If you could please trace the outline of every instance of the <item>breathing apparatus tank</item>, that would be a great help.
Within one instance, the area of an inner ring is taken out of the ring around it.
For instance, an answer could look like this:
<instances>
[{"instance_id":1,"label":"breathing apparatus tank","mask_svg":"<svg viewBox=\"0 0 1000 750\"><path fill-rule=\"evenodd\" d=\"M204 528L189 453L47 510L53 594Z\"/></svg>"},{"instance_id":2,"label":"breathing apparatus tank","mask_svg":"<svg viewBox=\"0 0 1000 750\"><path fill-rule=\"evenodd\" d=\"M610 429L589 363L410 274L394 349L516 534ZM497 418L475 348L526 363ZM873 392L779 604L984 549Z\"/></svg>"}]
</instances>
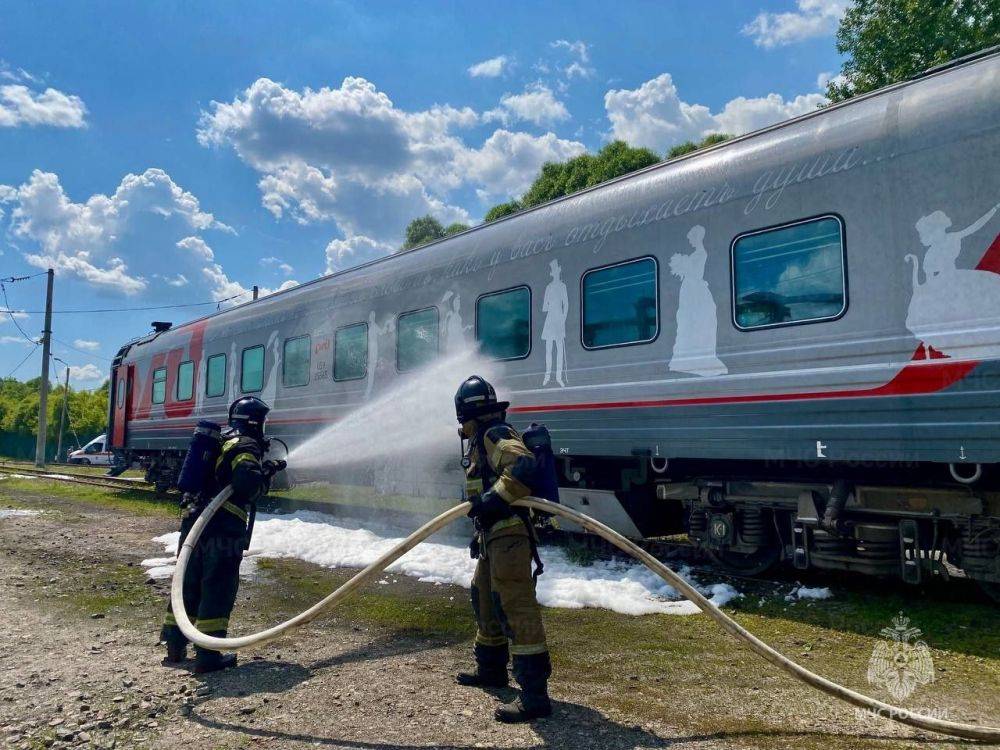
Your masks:
<instances>
[{"instance_id":1,"label":"breathing apparatus tank","mask_svg":"<svg viewBox=\"0 0 1000 750\"><path fill-rule=\"evenodd\" d=\"M522 434L523 442L534 455L535 465L531 483L531 489L534 495L555 503L559 503L559 491L555 457L552 449L551 436L544 424L532 423Z\"/></svg>"},{"instance_id":2,"label":"breathing apparatus tank","mask_svg":"<svg viewBox=\"0 0 1000 750\"><path fill-rule=\"evenodd\" d=\"M197 496L211 493L211 483L214 477L216 462L221 454L222 440L220 425L210 421L204 420L198 422L194 432L178 478L177 486L185 496Z\"/></svg>"}]
</instances>

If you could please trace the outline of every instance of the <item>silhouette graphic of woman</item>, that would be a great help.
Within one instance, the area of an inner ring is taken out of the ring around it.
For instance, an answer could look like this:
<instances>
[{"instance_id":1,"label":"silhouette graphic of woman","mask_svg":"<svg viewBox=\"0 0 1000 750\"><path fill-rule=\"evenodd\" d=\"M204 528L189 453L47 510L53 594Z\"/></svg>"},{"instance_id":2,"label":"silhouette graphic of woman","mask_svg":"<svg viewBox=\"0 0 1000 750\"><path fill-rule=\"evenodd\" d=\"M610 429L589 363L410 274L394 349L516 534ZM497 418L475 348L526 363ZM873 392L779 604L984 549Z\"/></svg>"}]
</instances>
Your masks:
<instances>
[{"instance_id":1,"label":"silhouette graphic of woman","mask_svg":"<svg viewBox=\"0 0 1000 750\"><path fill-rule=\"evenodd\" d=\"M466 345L465 332L472 329L473 325L463 325L460 309L460 295L447 291L443 297L440 304L445 305L451 298L451 307L445 311L443 324L445 343L445 351L452 354L465 349Z\"/></svg>"},{"instance_id":2,"label":"silhouette graphic of woman","mask_svg":"<svg viewBox=\"0 0 1000 750\"><path fill-rule=\"evenodd\" d=\"M704 275L707 253L704 246L705 227L695 224L686 237L695 251L687 255L676 253L670 259L670 272L681 279L676 325L676 335L672 357L668 366L671 371L682 372L704 376L726 374L729 370L717 357L717 309Z\"/></svg>"},{"instance_id":3,"label":"silhouette graphic of woman","mask_svg":"<svg viewBox=\"0 0 1000 750\"><path fill-rule=\"evenodd\" d=\"M550 273L552 281L545 287L542 310L546 315L541 336L546 346L546 369L542 386L548 385L553 373L552 369L553 349L555 349L555 378L560 387L565 387L565 351L566 321L568 313L568 293L566 285L560 278L561 268L557 260L551 260L550 265Z\"/></svg>"},{"instance_id":4,"label":"silhouette graphic of woman","mask_svg":"<svg viewBox=\"0 0 1000 750\"><path fill-rule=\"evenodd\" d=\"M921 343L932 350L928 356L933 357L935 351L950 357L966 359L986 359L1000 356L1000 335L997 330L996 317L1000 312L1000 275L990 271L974 269L957 269L956 264L961 252L962 240L982 228L1000 209L1000 203L969 226L960 231L948 232L953 222L940 209L920 218L915 225L919 238L926 248L923 264L925 280L920 283L920 263L916 254L907 254L903 259L912 265L912 294L905 325Z\"/></svg>"}]
</instances>

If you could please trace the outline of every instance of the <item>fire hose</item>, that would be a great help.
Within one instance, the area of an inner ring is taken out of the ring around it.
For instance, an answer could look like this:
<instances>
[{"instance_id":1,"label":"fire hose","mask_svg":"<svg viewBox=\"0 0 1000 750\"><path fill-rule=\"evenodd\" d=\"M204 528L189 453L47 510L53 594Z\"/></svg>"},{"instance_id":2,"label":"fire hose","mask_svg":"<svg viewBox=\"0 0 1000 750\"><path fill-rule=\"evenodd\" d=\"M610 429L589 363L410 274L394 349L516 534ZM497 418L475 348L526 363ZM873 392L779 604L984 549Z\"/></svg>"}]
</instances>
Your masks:
<instances>
[{"instance_id":1,"label":"fire hose","mask_svg":"<svg viewBox=\"0 0 1000 750\"><path fill-rule=\"evenodd\" d=\"M691 601L728 633L744 642L763 659L809 685L831 696L889 719L918 728L956 737L1000 743L1000 727L978 726L911 712L857 692L818 675L793 661L759 639L726 614L678 574L632 542L605 525L566 506L535 498L524 498L514 504L554 515L561 516L598 535L639 561ZM436 532L467 514L471 506L469 502L459 504L429 521L375 560L330 594L306 610L282 623L252 635L221 638L202 634L192 623L184 607L183 584L186 568L205 526L232 493L231 487L227 487L214 498L197 519L179 550L171 587L172 611L180 630L188 640L203 648L221 651L234 651L264 644L311 621L384 571L388 566Z\"/></svg>"}]
</instances>

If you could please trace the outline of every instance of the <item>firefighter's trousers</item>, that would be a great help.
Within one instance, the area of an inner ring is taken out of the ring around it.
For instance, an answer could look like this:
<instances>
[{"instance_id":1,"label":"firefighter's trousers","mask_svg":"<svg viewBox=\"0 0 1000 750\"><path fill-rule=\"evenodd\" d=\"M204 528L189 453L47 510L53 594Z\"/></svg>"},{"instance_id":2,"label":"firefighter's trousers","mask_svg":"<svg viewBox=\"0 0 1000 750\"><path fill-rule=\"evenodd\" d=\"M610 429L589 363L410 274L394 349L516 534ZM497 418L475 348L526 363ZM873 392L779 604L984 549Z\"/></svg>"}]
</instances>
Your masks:
<instances>
[{"instance_id":1,"label":"firefighter's trousers","mask_svg":"<svg viewBox=\"0 0 1000 750\"><path fill-rule=\"evenodd\" d=\"M194 549L187 568L183 589L183 596L185 608L194 625L205 634L224 637L228 629L229 619L235 603L239 582L239 570L246 540L246 527L221 510L208 526ZM161 638L169 643L185 643L186 639L177 626L169 603ZM182 521L179 546L183 542L197 518L193 513Z\"/></svg>"}]
</instances>

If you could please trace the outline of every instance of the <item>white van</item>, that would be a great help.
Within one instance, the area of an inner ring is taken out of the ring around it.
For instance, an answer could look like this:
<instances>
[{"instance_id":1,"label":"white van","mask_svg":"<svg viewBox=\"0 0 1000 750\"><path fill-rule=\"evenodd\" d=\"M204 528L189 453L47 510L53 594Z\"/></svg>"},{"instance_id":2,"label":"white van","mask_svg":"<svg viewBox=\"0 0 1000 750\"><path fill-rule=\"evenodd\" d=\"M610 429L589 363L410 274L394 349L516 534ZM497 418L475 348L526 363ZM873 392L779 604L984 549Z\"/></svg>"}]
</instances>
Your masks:
<instances>
[{"instance_id":1,"label":"white van","mask_svg":"<svg viewBox=\"0 0 1000 750\"><path fill-rule=\"evenodd\" d=\"M112 461L112 453L106 449L106 435L102 434L89 442L84 447L68 454L68 463L78 464L111 465Z\"/></svg>"}]
</instances>

